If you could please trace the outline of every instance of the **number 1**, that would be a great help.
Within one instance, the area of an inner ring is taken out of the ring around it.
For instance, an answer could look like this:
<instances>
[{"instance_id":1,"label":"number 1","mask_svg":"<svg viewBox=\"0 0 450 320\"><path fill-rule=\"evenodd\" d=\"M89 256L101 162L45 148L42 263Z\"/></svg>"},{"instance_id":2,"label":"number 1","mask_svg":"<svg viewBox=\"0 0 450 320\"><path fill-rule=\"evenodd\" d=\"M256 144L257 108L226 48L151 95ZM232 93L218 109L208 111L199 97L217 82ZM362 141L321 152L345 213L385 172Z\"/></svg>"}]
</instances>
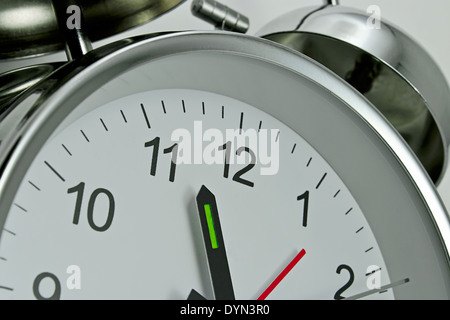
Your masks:
<instances>
[{"instance_id":1,"label":"number 1","mask_svg":"<svg viewBox=\"0 0 450 320\"><path fill-rule=\"evenodd\" d=\"M300 201L304 200L303 213L303 218L302 225L303 227L307 227L308 210L309 202L309 191L306 191L305 193L297 197L297 200Z\"/></svg>"}]
</instances>

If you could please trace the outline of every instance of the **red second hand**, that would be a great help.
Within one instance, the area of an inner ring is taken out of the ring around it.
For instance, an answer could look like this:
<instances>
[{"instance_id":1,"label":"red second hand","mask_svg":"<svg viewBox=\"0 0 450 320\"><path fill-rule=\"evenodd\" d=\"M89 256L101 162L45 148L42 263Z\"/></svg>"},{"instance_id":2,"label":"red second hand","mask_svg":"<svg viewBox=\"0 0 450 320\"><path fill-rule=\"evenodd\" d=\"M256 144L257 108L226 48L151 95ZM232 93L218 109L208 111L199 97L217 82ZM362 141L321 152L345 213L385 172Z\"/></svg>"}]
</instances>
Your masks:
<instances>
[{"instance_id":1,"label":"red second hand","mask_svg":"<svg viewBox=\"0 0 450 320\"><path fill-rule=\"evenodd\" d=\"M257 300L265 300L270 293L274 290L283 279L295 266L303 257L306 253L306 252L303 248L296 256L287 266L277 277L270 285L261 295Z\"/></svg>"}]
</instances>

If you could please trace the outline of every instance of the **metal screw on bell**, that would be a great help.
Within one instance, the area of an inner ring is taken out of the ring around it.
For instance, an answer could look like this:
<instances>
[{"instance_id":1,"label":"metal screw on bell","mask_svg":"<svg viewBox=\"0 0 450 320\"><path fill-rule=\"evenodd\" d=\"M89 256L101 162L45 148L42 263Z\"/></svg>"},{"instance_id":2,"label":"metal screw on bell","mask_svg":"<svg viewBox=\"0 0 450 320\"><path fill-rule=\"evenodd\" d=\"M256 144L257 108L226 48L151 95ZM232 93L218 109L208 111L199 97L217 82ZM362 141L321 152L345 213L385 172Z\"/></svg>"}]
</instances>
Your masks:
<instances>
[{"instance_id":1,"label":"metal screw on bell","mask_svg":"<svg viewBox=\"0 0 450 320\"><path fill-rule=\"evenodd\" d=\"M238 12L216 1L212 0L194 0L191 7L191 11L193 15L201 19L214 25L217 29L242 33L246 33L249 28L249 19L245 16Z\"/></svg>"}]
</instances>

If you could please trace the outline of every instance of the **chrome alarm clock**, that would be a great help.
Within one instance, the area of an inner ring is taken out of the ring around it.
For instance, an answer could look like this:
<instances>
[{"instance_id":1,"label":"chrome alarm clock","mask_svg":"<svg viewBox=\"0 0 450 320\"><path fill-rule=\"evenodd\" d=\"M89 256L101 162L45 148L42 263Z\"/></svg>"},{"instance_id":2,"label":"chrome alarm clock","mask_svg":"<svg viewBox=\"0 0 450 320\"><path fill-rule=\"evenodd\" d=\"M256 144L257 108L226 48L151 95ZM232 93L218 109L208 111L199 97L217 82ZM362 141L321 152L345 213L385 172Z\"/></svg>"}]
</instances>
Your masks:
<instances>
[{"instance_id":1,"label":"chrome alarm clock","mask_svg":"<svg viewBox=\"0 0 450 320\"><path fill-rule=\"evenodd\" d=\"M449 243L450 239L449 217L430 177L408 143L373 104L339 75L303 54L268 39L225 31L190 31L141 36L122 40L85 53L53 71L4 106L0 152L0 299L217 299L221 300L314 299L446 299L450 297Z\"/></svg>"}]
</instances>

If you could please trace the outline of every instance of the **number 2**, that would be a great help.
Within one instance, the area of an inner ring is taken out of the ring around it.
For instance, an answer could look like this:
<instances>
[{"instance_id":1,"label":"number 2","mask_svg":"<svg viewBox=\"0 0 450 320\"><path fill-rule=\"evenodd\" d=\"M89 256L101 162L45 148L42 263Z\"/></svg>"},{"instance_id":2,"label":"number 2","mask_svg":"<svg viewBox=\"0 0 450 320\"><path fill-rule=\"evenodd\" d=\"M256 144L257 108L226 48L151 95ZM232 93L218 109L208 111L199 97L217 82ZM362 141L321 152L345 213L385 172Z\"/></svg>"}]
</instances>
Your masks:
<instances>
[{"instance_id":1,"label":"number 2","mask_svg":"<svg viewBox=\"0 0 450 320\"><path fill-rule=\"evenodd\" d=\"M343 286L335 293L334 298L336 300L340 300L346 298L341 295L345 290L346 290L353 284L354 280L354 273L351 267L350 267L347 265L343 264L337 267L336 273L340 274L342 270L345 270L349 272L349 279L345 285Z\"/></svg>"}]
</instances>

